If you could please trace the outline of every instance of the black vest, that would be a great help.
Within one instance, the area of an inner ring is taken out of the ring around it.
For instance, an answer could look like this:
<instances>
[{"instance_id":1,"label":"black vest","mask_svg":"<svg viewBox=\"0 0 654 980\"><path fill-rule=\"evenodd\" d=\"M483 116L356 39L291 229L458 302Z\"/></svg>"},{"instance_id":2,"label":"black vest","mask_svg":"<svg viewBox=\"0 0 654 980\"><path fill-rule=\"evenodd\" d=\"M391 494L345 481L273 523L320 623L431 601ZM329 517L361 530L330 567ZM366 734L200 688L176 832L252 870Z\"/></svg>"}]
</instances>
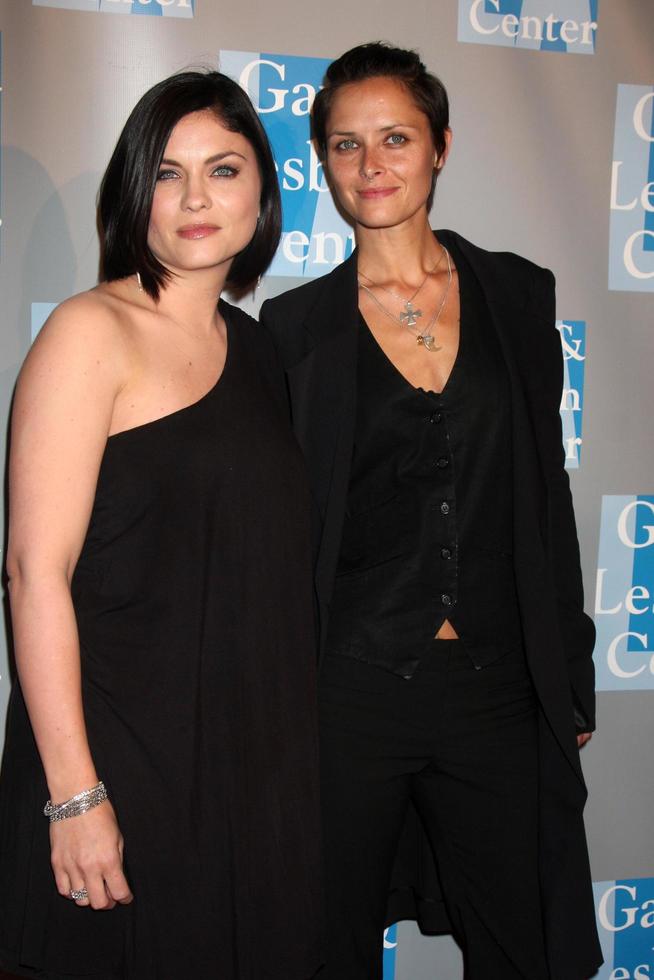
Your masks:
<instances>
[{"instance_id":1,"label":"black vest","mask_svg":"<svg viewBox=\"0 0 654 980\"><path fill-rule=\"evenodd\" d=\"M410 678L423 657L438 654L434 636L446 618L453 624L476 668L485 666L522 643L512 558L512 465L510 388L502 355L479 284L458 249L451 250L459 273L461 318L459 350L449 379L440 395L412 387L386 357L361 317L358 343L356 432L345 521L329 624L327 653L359 659Z\"/></svg>"}]
</instances>

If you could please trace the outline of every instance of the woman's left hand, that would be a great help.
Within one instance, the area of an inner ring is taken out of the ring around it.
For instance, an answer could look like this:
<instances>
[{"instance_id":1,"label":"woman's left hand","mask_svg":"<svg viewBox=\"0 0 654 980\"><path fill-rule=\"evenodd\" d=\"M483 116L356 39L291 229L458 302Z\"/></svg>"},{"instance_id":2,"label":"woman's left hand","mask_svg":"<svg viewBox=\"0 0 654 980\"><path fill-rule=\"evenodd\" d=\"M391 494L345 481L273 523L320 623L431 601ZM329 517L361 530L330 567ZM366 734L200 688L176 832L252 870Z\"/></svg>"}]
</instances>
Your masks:
<instances>
[{"instance_id":1,"label":"woman's left hand","mask_svg":"<svg viewBox=\"0 0 654 980\"><path fill-rule=\"evenodd\" d=\"M580 749L589 742L592 737L592 733L581 733L577 735L577 739L578 749Z\"/></svg>"}]
</instances>

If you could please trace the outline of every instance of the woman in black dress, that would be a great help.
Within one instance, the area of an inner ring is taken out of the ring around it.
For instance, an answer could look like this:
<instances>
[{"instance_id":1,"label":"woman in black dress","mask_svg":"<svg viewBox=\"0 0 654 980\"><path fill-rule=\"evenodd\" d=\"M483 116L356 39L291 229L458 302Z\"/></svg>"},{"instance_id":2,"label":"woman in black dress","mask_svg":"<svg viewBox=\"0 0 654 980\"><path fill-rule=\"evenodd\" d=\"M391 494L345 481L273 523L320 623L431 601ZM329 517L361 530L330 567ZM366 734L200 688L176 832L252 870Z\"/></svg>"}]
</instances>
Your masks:
<instances>
[{"instance_id":1,"label":"woman in black dress","mask_svg":"<svg viewBox=\"0 0 654 980\"><path fill-rule=\"evenodd\" d=\"M286 365L295 428L309 465L315 508L315 584L323 655L320 680L322 790L326 845L329 980L377 980L382 976L382 926L398 919L417 918L426 931L452 930L463 948L468 980L583 980L601 963L582 818L585 789L577 752L593 731L593 624L584 613L577 540L561 439L559 412L562 376L561 344L555 327L553 275L514 254L490 254L450 231L431 232L428 220L435 185L450 148L447 92L413 52L370 43L350 50L331 65L313 107L314 137L332 189L356 229L357 252L333 273L265 304L261 312Z\"/></svg>"},{"instance_id":2,"label":"woman in black dress","mask_svg":"<svg viewBox=\"0 0 654 980\"><path fill-rule=\"evenodd\" d=\"M86 977L96 980L307 980L321 962L313 635L307 490L301 457L288 425L283 378L266 334L246 314L218 299L224 286L245 289L266 269L278 243L280 220L277 179L268 142L250 102L236 83L217 73L188 72L167 79L144 95L126 124L104 178L100 198L103 251L101 285L60 305L41 332L20 373L13 415L8 569L18 680L12 694L0 791L0 964L17 975L52 980Z\"/></svg>"}]
</instances>

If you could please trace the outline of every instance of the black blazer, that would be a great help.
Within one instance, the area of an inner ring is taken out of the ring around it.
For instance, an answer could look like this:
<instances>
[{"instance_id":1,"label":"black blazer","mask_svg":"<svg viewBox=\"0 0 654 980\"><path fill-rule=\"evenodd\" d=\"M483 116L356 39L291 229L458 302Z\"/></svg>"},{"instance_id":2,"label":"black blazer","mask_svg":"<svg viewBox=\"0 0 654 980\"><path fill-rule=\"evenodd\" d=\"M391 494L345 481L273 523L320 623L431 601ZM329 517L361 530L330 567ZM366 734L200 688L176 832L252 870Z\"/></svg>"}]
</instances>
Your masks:
<instances>
[{"instance_id":1,"label":"black blazer","mask_svg":"<svg viewBox=\"0 0 654 980\"><path fill-rule=\"evenodd\" d=\"M488 253L452 232L438 231L439 240L455 239L481 284L503 352L511 384L514 488L514 563L527 660L540 703L542 885L546 920L549 916L557 949L550 950L550 964L560 964L556 979L589 977L601 962L581 815L586 795L575 735L594 728L594 625L583 609L583 591L576 529L564 456L559 410L563 377L561 342L555 323L554 279L551 273L512 253ZM315 580L321 650L324 645L347 496L355 426L358 297L355 254L330 274L264 303L260 318L273 336L286 373L294 430L305 455L313 495ZM447 929L430 852L412 816L403 841L389 907L389 920L416 917L427 932Z\"/></svg>"}]
</instances>

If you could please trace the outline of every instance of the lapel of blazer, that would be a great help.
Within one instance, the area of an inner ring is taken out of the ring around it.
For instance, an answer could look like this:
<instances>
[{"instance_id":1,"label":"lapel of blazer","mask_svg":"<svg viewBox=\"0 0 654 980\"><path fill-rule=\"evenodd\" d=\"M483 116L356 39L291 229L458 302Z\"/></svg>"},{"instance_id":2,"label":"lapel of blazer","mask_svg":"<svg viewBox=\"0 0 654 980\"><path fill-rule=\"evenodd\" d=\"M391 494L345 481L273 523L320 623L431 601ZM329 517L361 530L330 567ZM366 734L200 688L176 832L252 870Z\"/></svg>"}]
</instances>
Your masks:
<instances>
[{"instance_id":1,"label":"lapel of blazer","mask_svg":"<svg viewBox=\"0 0 654 980\"><path fill-rule=\"evenodd\" d=\"M454 237L474 272L484 293L496 333L500 343L511 386L514 486L514 552L516 563L522 565L532 565L542 560L542 551L537 545L543 543L541 472L524 384L524 375L529 366L520 363L520 346L514 343L519 331L529 329L524 321L528 316L527 306L513 298L510 284L497 268L500 257L480 249L454 233L446 232ZM538 536L538 541L534 542L534 531Z\"/></svg>"},{"instance_id":2,"label":"lapel of blazer","mask_svg":"<svg viewBox=\"0 0 654 980\"><path fill-rule=\"evenodd\" d=\"M354 254L333 272L321 279L315 301L303 321L305 349L301 360L286 370L293 411L294 430L305 455L313 494L322 524L316 568L316 586L320 602L327 600L338 555L343 515L345 509L355 428L358 307L356 269L356 255Z\"/></svg>"}]
</instances>

